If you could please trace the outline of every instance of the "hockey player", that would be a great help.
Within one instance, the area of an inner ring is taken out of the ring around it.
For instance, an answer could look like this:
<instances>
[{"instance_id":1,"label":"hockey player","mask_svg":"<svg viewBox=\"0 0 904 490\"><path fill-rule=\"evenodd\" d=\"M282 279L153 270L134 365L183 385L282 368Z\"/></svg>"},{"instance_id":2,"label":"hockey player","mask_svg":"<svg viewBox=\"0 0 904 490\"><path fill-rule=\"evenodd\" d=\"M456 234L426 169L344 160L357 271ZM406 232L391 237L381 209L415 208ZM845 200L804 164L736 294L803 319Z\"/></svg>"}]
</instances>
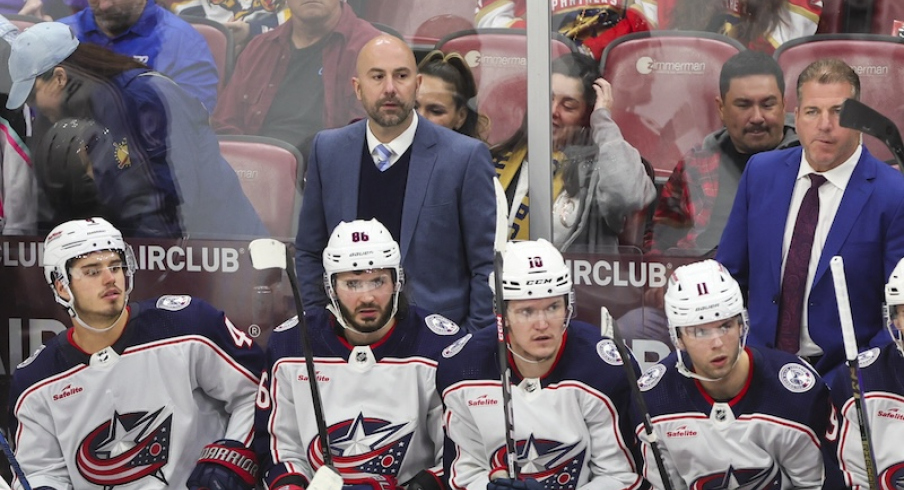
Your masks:
<instances>
[{"instance_id":1,"label":"hockey player","mask_svg":"<svg viewBox=\"0 0 904 490\"><path fill-rule=\"evenodd\" d=\"M387 229L377 220L341 222L332 233L323 254L324 285L331 304L304 315L310 334L326 425L333 462L344 479L346 490L392 490L403 484L410 489L442 490L442 407L435 383L436 366L442 350L464 334L459 326L444 317L409 305L401 289L404 281L399 247ZM268 341L267 371L262 379L257 414L258 439L255 447L263 460L264 480L269 489L303 490L324 461L324 444L319 439L297 317L276 328Z\"/></svg>"},{"instance_id":2,"label":"hockey player","mask_svg":"<svg viewBox=\"0 0 904 490\"><path fill-rule=\"evenodd\" d=\"M502 295L507 304L505 320L508 331L508 362L512 369L512 398L516 454L521 481L505 477L506 445L496 329L484 329L444 350L437 379L445 407L444 423L450 443L444 460L452 489L485 490L562 490L579 488L632 490L645 487L635 460L636 439L631 432L630 386L614 341L600 336L599 329L583 322L570 321L574 309L571 275L560 253L547 240L509 242L503 256Z\"/></svg>"},{"instance_id":3,"label":"hockey player","mask_svg":"<svg viewBox=\"0 0 904 490\"><path fill-rule=\"evenodd\" d=\"M885 289L887 327L894 341L881 348L875 348L862 352L858 357L862 395L867 411L867 420L870 428L873 452L880 488L890 490L901 487L904 476L904 452L900 445L904 437L904 382L902 375L904 371L904 342L901 337L904 330L904 258L893 270ZM866 473L860 432L849 370L846 365L842 365L829 375L832 397L840 414L840 436L838 440L838 454L846 486L859 490L871 488Z\"/></svg>"},{"instance_id":4,"label":"hockey player","mask_svg":"<svg viewBox=\"0 0 904 490\"><path fill-rule=\"evenodd\" d=\"M747 314L738 284L719 263L713 260L705 260L677 268L670 278L665 297L665 307L675 352L648 370L637 382L647 403L669 478L676 490L694 488L805 489L836 488L834 481L825 481L826 464L837 465L833 455L834 445L826 438L832 436L834 415L827 387L812 368L793 355L774 350L761 350L745 346L748 327ZM657 488L665 488L643 427L638 425L645 463L644 476Z\"/></svg>"},{"instance_id":5,"label":"hockey player","mask_svg":"<svg viewBox=\"0 0 904 490\"><path fill-rule=\"evenodd\" d=\"M14 371L10 399L10 433L15 439L16 457L33 489L157 489L254 488L258 464L251 448L254 402L259 374L263 367L263 352L220 311L191 296L163 296L158 299L129 304L136 264L131 248L123 240L120 232L101 217L66 222L53 229L44 242L43 271L56 299L72 315L72 326L40 348ZM23 489L23 482L16 480L14 488Z\"/></svg>"}]
</instances>

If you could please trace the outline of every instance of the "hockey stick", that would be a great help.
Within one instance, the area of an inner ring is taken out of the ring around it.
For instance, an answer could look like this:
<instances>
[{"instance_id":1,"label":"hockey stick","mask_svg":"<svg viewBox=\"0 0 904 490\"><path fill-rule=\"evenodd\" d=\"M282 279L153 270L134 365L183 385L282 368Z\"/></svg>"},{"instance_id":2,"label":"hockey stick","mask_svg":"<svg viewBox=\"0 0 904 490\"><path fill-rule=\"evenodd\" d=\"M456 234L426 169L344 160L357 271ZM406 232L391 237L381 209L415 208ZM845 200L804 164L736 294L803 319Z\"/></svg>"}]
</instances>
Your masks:
<instances>
[{"instance_id":1,"label":"hockey stick","mask_svg":"<svg viewBox=\"0 0 904 490\"><path fill-rule=\"evenodd\" d=\"M32 489L12 450L5 436L0 431L0 445L10 464L10 465L24 490L32 490Z\"/></svg>"},{"instance_id":2,"label":"hockey stick","mask_svg":"<svg viewBox=\"0 0 904 490\"><path fill-rule=\"evenodd\" d=\"M642 415L644 430L649 441L657 467L665 489L670 490L674 489L664 464L658 438L654 430L648 408L638 386L636 374L630 361L631 357L616 322L606 307L601 307L601 318L610 324L601 326L601 331L607 331L612 333L612 337L622 361L635 402Z\"/></svg>"},{"instance_id":3,"label":"hockey stick","mask_svg":"<svg viewBox=\"0 0 904 490\"><path fill-rule=\"evenodd\" d=\"M505 429L506 457L507 470L509 478L515 479L519 476L516 461L512 400L511 379L511 373L508 363L507 340L505 329L505 307L502 276L503 272L503 254L507 243L508 229L508 205L505 193L498 179L494 177L494 184L496 199L496 230L494 244L494 264L495 308L498 345L497 355L501 381Z\"/></svg>"},{"instance_id":4,"label":"hockey stick","mask_svg":"<svg viewBox=\"0 0 904 490\"><path fill-rule=\"evenodd\" d=\"M258 239L251 241L248 248L253 267L258 270L274 268L283 269L287 274L293 294L301 333L301 337L316 422L321 443L324 465L317 470L308 486L308 490L338 490L342 487L343 479L333 467L331 447L324 414L322 401L317 383L310 338L305 319L303 303L299 291L294 265L294 261L289 250L284 243L273 239Z\"/></svg>"},{"instance_id":5,"label":"hockey stick","mask_svg":"<svg viewBox=\"0 0 904 490\"><path fill-rule=\"evenodd\" d=\"M842 256L834 256L830 262L839 313L846 358L850 373L850 378L857 415L865 464L865 471L871 490L878 490L878 483L873 456L872 436L866 416L867 413L863 396L863 389L858 362L858 352L844 269Z\"/></svg>"},{"instance_id":6,"label":"hockey stick","mask_svg":"<svg viewBox=\"0 0 904 490\"><path fill-rule=\"evenodd\" d=\"M843 127L856 130L879 139L891 150L900 170L904 173L904 142L896 125L888 118L874 109L855 99L846 99L842 105L838 123Z\"/></svg>"}]
</instances>

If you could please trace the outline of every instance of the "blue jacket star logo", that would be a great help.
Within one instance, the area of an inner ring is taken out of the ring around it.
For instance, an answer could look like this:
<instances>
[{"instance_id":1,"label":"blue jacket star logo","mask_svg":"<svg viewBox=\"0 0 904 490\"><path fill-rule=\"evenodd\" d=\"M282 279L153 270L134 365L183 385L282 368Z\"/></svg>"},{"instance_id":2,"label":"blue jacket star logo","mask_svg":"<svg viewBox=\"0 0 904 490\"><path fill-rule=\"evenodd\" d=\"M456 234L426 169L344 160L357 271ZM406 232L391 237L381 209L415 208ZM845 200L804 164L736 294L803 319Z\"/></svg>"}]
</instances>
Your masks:
<instances>
[{"instance_id":1,"label":"blue jacket star logo","mask_svg":"<svg viewBox=\"0 0 904 490\"><path fill-rule=\"evenodd\" d=\"M339 422L328 428L331 451L335 467L346 479L365 478L372 475L396 476L408 450L415 426L413 422L394 423L386 420L370 417L365 417L360 412L356 418ZM309 460L315 468L323 465L322 446L318 435L310 444L308 450Z\"/></svg>"},{"instance_id":2,"label":"blue jacket star logo","mask_svg":"<svg viewBox=\"0 0 904 490\"><path fill-rule=\"evenodd\" d=\"M586 453L586 449L578 448L578 444L568 444L557 441L545 439L537 439L532 433L527 440L520 440L516 442L516 461L523 477L535 479L543 485L545 490L576 490ZM491 464L493 468L505 467L505 460L506 450L504 445L495 451L491 459Z\"/></svg>"}]
</instances>

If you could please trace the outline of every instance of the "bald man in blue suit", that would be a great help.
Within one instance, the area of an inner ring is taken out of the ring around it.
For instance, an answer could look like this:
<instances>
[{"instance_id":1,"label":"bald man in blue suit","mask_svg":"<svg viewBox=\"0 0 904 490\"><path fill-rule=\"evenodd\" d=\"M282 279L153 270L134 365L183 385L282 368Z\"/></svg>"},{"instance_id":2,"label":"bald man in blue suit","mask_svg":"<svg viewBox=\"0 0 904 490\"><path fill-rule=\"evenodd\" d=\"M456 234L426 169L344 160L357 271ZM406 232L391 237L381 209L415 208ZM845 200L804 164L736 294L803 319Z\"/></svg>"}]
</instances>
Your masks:
<instances>
[{"instance_id":1,"label":"bald man in blue suit","mask_svg":"<svg viewBox=\"0 0 904 490\"><path fill-rule=\"evenodd\" d=\"M403 41L391 36L380 36L370 41L360 52L353 86L369 117L340 129L321 131L313 141L296 242L296 265L305 308L328 303L322 284L322 254L333 228L343 221L376 218L386 226L400 246L406 279L406 296L417 306L442 315L471 330L488 326L493 322L492 297L487 278L492 269L495 222L494 168L485 144L417 117L414 104L420 80L412 51Z\"/></svg>"}]
</instances>

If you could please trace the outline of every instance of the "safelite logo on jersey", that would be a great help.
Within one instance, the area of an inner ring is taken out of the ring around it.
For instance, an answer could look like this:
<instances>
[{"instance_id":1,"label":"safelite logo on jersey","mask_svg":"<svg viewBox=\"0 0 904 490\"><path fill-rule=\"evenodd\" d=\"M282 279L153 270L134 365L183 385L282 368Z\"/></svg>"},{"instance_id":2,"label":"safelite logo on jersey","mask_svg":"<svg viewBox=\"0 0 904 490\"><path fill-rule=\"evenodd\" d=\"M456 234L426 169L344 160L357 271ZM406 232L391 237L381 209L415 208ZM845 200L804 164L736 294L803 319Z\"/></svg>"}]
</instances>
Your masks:
<instances>
[{"instance_id":1,"label":"safelite logo on jersey","mask_svg":"<svg viewBox=\"0 0 904 490\"><path fill-rule=\"evenodd\" d=\"M892 408L886 411L880 409L877 413L878 417L887 418L899 421L904 421L904 414L900 413L899 408Z\"/></svg>"},{"instance_id":2,"label":"safelite logo on jersey","mask_svg":"<svg viewBox=\"0 0 904 490\"><path fill-rule=\"evenodd\" d=\"M69 384L64 387L58 394L54 394L52 398L55 402L69 397L79 393L83 391L83 388Z\"/></svg>"},{"instance_id":3,"label":"safelite logo on jersey","mask_svg":"<svg viewBox=\"0 0 904 490\"><path fill-rule=\"evenodd\" d=\"M675 430L666 432L667 437L672 438L677 438L694 437L699 434L695 431L690 429L685 425L679 427Z\"/></svg>"},{"instance_id":4,"label":"safelite logo on jersey","mask_svg":"<svg viewBox=\"0 0 904 490\"><path fill-rule=\"evenodd\" d=\"M498 400L491 398L486 394L467 401L468 405L472 407L489 406L494 406L498 404Z\"/></svg>"}]
</instances>

